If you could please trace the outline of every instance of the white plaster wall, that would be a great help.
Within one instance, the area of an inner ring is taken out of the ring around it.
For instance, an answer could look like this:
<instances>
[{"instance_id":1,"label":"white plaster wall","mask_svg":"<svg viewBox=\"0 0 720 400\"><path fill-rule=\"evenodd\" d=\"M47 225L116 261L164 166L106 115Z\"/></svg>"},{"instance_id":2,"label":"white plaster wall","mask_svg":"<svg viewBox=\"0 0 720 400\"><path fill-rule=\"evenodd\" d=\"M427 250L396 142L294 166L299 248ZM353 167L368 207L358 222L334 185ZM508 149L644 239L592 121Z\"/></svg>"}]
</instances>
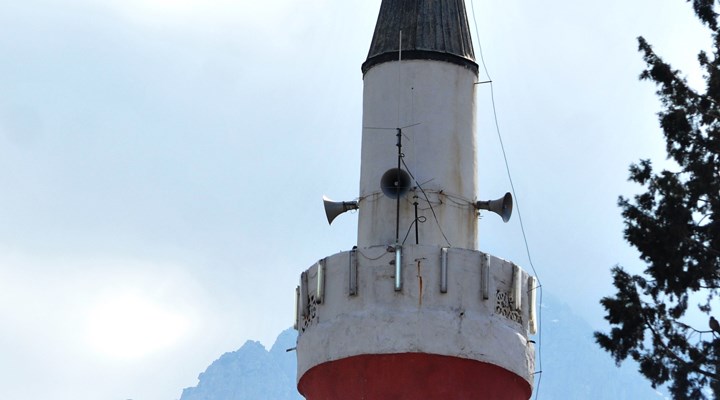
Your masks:
<instances>
[{"instance_id":1,"label":"white plaster wall","mask_svg":"<svg viewBox=\"0 0 720 400\"><path fill-rule=\"evenodd\" d=\"M381 177L387 170L397 167L396 127L404 127L403 146L404 160L410 172L427 192L409 193L401 202L400 241L414 221L413 196L418 195L419 215L428 219L420 225L420 244L448 246L475 249L477 240L477 213L474 207L477 188L475 97L477 76L469 69L447 62L424 60L411 60L401 62L388 62L372 67L364 77L363 120L358 236L358 247L363 248L375 245L387 245L395 242L396 201L382 194L380 186ZM435 220L429 205L434 208L439 224Z\"/></svg>"},{"instance_id":2,"label":"white plaster wall","mask_svg":"<svg viewBox=\"0 0 720 400\"><path fill-rule=\"evenodd\" d=\"M441 248L437 246L420 246L410 245L403 247L403 289L399 293L394 290L395 266L391 264L396 256L382 247L373 247L359 250L356 254L358 270L358 295L349 296L349 266L350 252L339 253L321 261L325 266L325 295L322 304L310 303L307 310L298 309L298 379L311 368L322 363L362 354L382 354L416 352L467 358L497 365L522 377L532 386L534 366L534 345L528 340L529 300L528 274L519 269L521 306L516 312L520 317L520 323L497 313L497 292L512 292L514 264L477 251L451 248L448 253L448 293L440 293ZM317 263L308 270L308 298L315 299L317 295L318 268ZM488 299L483 299L481 288L481 265L484 259L489 260Z\"/></svg>"}]
</instances>

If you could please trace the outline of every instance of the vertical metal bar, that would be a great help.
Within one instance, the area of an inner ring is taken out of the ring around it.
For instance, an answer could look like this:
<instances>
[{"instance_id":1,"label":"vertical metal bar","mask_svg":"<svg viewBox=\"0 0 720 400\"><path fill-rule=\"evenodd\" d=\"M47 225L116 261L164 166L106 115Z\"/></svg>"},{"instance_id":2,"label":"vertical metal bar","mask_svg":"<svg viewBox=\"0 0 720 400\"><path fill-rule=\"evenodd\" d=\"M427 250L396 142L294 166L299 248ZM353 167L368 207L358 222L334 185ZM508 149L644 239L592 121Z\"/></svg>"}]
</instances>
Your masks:
<instances>
[{"instance_id":1,"label":"vertical metal bar","mask_svg":"<svg viewBox=\"0 0 720 400\"><path fill-rule=\"evenodd\" d=\"M488 254L481 254L481 269L480 273L481 277L481 295L483 300L489 300L489 296L490 266L490 262Z\"/></svg>"},{"instance_id":2,"label":"vertical metal bar","mask_svg":"<svg viewBox=\"0 0 720 400\"><path fill-rule=\"evenodd\" d=\"M395 183L396 197L396 235L395 242L398 243L399 239L400 201L401 198L400 193L401 161L402 159L402 133L401 128L397 128L397 144L398 149L397 168L397 174Z\"/></svg>"},{"instance_id":3,"label":"vertical metal bar","mask_svg":"<svg viewBox=\"0 0 720 400\"><path fill-rule=\"evenodd\" d=\"M356 250L349 251L349 296L356 296L358 293L358 272L357 263Z\"/></svg>"},{"instance_id":4,"label":"vertical metal bar","mask_svg":"<svg viewBox=\"0 0 720 400\"><path fill-rule=\"evenodd\" d=\"M309 303L308 286L308 276L307 271L301 272L300 296L301 313L304 318L308 318L309 306L308 301Z\"/></svg>"},{"instance_id":5,"label":"vertical metal bar","mask_svg":"<svg viewBox=\"0 0 720 400\"><path fill-rule=\"evenodd\" d=\"M441 248L441 267L440 290L441 293L447 293L448 289L448 248Z\"/></svg>"},{"instance_id":6,"label":"vertical metal bar","mask_svg":"<svg viewBox=\"0 0 720 400\"><path fill-rule=\"evenodd\" d=\"M295 321L293 327L296 331L298 329L299 323L300 314L299 310L300 304L300 287L298 286L296 287L295 306L295 311L294 316L295 314Z\"/></svg>"},{"instance_id":7,"label":"vertical metal bar","mask_svg":"<svg viewBox=\"0 0 720 400\"><path fill-rule=\"evenodd\" d=\"M536 292L537 281L535 277L532 276L528 278L528 300L529 316L528 321L529 329L529 333L533 335L537 333L537 319L536 302L537 290Z\"/></svg>"},{"instance_id":8,"label":"vertical metal bar","mask_svg":"<svg viewBox=\"0 0 720 400\"><path fill-rule=\"evenodd\" d=\"M513 308L516 310L520 310L522 305L522 283L521 279L522 275L522 270L516 265L512 263L513 269L513 283L512 287L513 295Z\"/></svg>"},{"instance_id":9,"label":"vertical metal bar","mask_svg":"<svg viewBox=\"0 0 720 400\"><path fill-rule=\"evenodd\" d=\"M402 60L402 40L403 36L402 34L402 30L400 30L399 33L399 56L398 61L401 62Z\"/></svg>"},{"instance_id":10,"label":"vertical metal bar","mask_svg":"<svg viewBox=\"0 0 720 400\"><path fill-rule=\"evenodd\" d=\"M401 291L403 286L402 275L402 246L397 243L395 251L395 283L394 287L395 291Z\"/></svg>"},{"instance_id":11,"label":"vertical metal bar","mask_svg":"<svg viewBox=\"0 0 720 400\"><path fill-rule=\"evenodd\" d=\"M324 259L317 262L317 282L316 301L320 304L324 302L325 288L325 268L326 260Z\"/></svg>"},{"instance_id":12,"label":"vertical metal bar","mask_svg":"<svg viewBox=\"0 0 720 400\"><path fill-rule=\"evenodd\" d=\"M414 196L414 204L413 202L414 208L414 214L415 220L414 218L415 232L416 244L419 244L419 232L418 211L418 206L419 204L417 200L418 197L416 193Z\"/></svg>"}]
</instances>

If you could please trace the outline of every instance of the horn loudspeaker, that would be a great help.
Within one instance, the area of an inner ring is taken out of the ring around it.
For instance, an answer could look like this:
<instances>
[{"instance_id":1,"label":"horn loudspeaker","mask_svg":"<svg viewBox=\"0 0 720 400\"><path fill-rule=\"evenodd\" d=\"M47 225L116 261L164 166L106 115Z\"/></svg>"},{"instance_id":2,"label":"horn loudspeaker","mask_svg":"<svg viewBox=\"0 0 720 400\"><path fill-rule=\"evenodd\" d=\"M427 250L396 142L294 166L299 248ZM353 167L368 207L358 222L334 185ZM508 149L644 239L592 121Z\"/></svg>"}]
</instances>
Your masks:
<instances>
[{"instance_id":1,"label":"horn loudspeaker","mask_svg":"<svg viewBox=\"0 0 720 400\"><path fill-rule=\"evenodd\" d=\"M508 192L501 198L495 200L487 201L479 201L475 204L477 209L482 209L490 211L497 214L502 218L504 222L508 222L512 214L513 204L512 194Z\"/></svg>"},{"instance_id":2,"label":"horn loudspeaker","mask_svg":"<svg viewBox=\"0 0 720 400\"><path fill-rule=\"evenodd\" d=\"M381 188L383 193L387 196L393 199L396 199L402 196L410 189L411 179L408 173L402 169L392 168L384 173L381 179Z\"/></svg>"},{"instance_id":3,"label":"horn loudspeaker","mask_svg":"<svg viewBox=\"0 0 720 400\"><path fill-rule=\"evenodd\" d=\"M359 208L357 201L345 202L336 202L331 200L325 196L323 196L324 207L327 218L329 225L339 215L347 211L351 210L355 210Z\"/></svg>"}]
</instances>

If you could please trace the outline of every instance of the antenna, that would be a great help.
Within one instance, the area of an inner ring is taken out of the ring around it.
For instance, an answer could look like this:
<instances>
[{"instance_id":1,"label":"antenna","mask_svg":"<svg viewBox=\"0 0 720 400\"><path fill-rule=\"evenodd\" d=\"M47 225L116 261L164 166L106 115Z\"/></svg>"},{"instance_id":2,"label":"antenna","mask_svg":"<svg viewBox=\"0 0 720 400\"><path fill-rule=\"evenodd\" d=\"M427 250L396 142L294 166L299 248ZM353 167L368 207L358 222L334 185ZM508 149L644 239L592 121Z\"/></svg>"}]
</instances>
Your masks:
<instances>
[{"instance_id":1,"label":"antenna","mask_svg":"<svg viewBox=\"0 0 720 400\"><path fill-rule=\"evenodd\" d=\"M402 93L402 30L400 30L399 33L398 59L398 90L397 113L397 122L396 126L400 126L401 103Z\"/></svg>"},{"instance_id":2,"label":"antenna","mask_svg":"<svg viewBox=\"0 0 720 400\"><path fill-rule=\"evenodd\" d=\"M403 155L402 152L402 130L400 127L400 115L402 92L402 82L401 78L402 66L402 29L399 33L398 60L398 90L397 113L397 144L398 149L397 172L396 176L397 180L396 183L398 186L398 195L396 199L396 238L395 243L399 244L400 198L399 187L401 176L401 164Z\"/></svg>"},{"instance_id":3,"label":"antenna","mask_svg":"<svg viewBox=\"0 0 720 400\"><path fill-rule=\"evenodd\" d=\"M399 192L400 188L401 171L401 164L403 155L402 152L402 129L397 127L397 140L398 154L396 179L396 184L398 187L398 194L396 200L396 243L400 242L399 241L399 225L400 215L399 217L400 209L400 197L401 197Z\"/></svg>"}]
</instances>

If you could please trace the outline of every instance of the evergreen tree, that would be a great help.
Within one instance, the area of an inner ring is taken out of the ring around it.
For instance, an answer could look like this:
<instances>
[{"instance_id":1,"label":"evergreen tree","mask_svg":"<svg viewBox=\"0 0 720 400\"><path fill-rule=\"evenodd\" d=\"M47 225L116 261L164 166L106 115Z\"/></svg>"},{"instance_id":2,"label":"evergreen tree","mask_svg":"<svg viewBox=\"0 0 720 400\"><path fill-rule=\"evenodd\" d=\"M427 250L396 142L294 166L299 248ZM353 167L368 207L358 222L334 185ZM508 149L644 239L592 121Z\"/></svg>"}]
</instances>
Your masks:
<instances>
[{"instance_id":1,"label":"evergreen tree","mask_svg":"<svg viewBox=\"0 0 720 400\"><path fill-rule=\"evenodd\" d=\"M718 298L720 291L720 39L715 0L686 0L692 3L696 16L712 33L712 54L700 51L698 59L704 72L705 86L703 91L690 87L684 78L658 55L643 37L638 38L640 51L647 65L639 79L655 82L662 107L658 115L665 139L668 156L677 166L669 170L655 171L649 159L630 166L630 179L643 187L643 192L630 199L621 196L619 201L625 225L624 234L626 240L638 250L647 267L642 274L632 275L619 266L612 269L616 295L601 300L611 327L610 333L595 332L595 338L600 347L611 353L618 364L629 357L639 362L640 372L655 386L667 384L673 397L679 399L720 399L720 326L713 316L720 317ZM703 324L690 324L699 318Z\"/></svg>"}]
</instances>

